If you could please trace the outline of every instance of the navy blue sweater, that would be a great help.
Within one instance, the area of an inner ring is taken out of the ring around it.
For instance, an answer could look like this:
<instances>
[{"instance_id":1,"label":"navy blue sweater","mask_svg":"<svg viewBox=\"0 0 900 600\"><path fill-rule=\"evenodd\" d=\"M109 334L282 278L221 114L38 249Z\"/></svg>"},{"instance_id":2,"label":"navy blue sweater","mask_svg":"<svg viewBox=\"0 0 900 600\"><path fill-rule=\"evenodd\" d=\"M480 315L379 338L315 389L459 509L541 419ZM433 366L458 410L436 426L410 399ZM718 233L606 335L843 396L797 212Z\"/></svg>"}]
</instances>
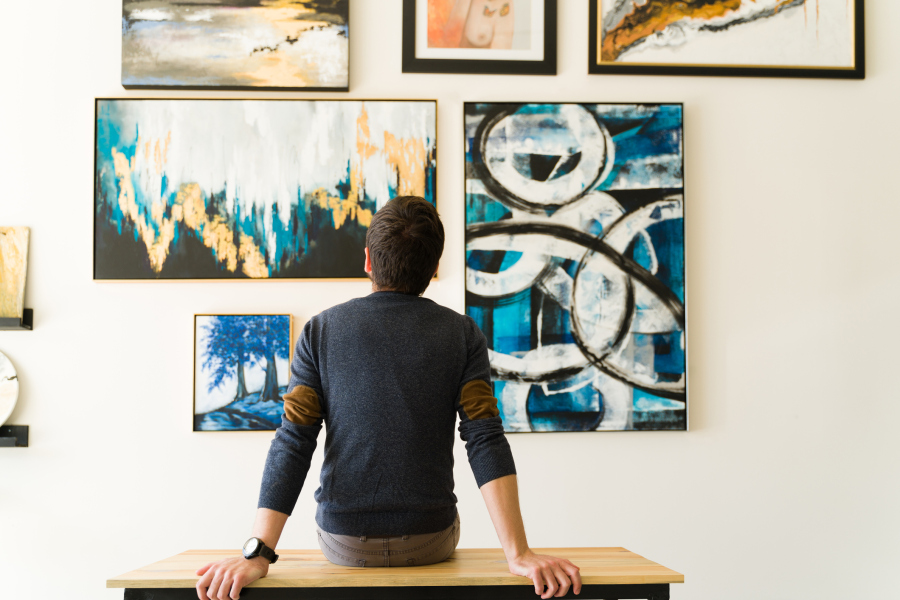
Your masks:
<instances>
[{"instance_id":1,"label":"navy blue sweater","mask_svg":"<svg viewBox=\"0 0 900 600\"><path fill-rule=\"evenodd\" d=\"M457 414L460 419L459 432L466 445L468 459L479 486L516 471L490 385L490 371L485 337L472 319L421 297L391 292L378 292L334 307L310 319L297 342L285 401L285 415L268 452L258 506L291 514L304 481L323 421L326 427L325 455L317 498L317 524L325 531L342 535L391 536L437 532L450 526L456 515L452 452Z\"/></svg>"}]
</instances>

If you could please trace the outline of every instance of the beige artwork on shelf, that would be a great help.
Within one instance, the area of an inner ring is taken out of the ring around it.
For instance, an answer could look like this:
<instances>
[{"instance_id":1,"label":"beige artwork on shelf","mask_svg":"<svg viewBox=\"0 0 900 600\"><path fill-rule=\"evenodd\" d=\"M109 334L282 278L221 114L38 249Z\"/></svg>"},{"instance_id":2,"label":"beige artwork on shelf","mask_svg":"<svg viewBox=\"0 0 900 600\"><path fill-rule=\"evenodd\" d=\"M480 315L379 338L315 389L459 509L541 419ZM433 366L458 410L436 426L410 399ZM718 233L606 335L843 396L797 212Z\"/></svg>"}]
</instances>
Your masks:
<instances>
[{"instance_id":1,"label":"beige artwork on shelf","mask_svg":"<svg viewBox=\"0 0 900 600\"><path fill-rule=\"evenodd\" d=\"M24 310L24 294L26 277L29 227L0 227L0 318L22 318Z\"/></svg>"}]
</instances>

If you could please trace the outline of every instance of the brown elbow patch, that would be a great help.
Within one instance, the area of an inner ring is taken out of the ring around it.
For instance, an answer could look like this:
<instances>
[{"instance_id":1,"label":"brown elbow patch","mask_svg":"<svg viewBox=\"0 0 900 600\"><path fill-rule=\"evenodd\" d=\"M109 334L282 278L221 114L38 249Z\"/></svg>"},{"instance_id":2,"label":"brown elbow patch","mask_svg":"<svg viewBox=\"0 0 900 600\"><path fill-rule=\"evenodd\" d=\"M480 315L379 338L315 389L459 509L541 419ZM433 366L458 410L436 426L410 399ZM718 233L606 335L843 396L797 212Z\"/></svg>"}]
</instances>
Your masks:
<instances>
[{"instance_id":1,"label":"brown elbow patch","mask_svg":"<svg viewBox=\"0 0 900 600\"><path fill-rule=\"evenodd\" d=\"M496 399L493 395L492 387L486 382L482 380L473 380L464 385L461 394L460 403L467 416L470 420L476 420L498 416L499 412Z\"/></svg>"},{"instance_id":2,"label":"brown elbow patch","mask_svg":"<svg viewBox=\"0 0 900 600\"><path fill-rule=\"evenodd\" d=\"M312 388L303 385L299 385L283 396L285 413L288 420L296 424L303 425L317 425L321 417L321 407L318 395Z\"/></svg>"}]
</instances>

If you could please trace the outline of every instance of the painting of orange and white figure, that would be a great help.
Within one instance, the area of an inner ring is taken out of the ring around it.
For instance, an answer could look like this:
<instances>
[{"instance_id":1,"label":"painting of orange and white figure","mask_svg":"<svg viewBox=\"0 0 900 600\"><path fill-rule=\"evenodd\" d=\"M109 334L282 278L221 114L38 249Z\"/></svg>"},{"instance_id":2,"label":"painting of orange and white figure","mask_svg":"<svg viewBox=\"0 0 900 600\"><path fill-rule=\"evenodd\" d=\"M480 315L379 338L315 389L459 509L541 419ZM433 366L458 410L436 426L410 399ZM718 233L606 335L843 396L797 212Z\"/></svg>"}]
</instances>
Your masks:
<instances>
[{"instance_id":1,"label":"painting of orange and white figure","mask_svg":"<svg viewBox=\"0 0 900 600\"><path fill-rule=\"evenodd\" d=\"M599 8L591 11L597 16L590 26L599 33L593 53L597 64L666 65L833 69L852 69L855 65L857 0L685 0L677 2L666 0L595 0Z\"/></svg>"},{"instance_id":2,"label":"painting of orange and white figure","mask_svg":"<svg viewBox=\"0 0 900 600\"><path fill-rule=\"evenodd\" d=\"M417 58L505 59L520 60L541 60L543 53L543 28L544 2L537 0L417 0L417 19Z\"/></svg>"}]
</instances>

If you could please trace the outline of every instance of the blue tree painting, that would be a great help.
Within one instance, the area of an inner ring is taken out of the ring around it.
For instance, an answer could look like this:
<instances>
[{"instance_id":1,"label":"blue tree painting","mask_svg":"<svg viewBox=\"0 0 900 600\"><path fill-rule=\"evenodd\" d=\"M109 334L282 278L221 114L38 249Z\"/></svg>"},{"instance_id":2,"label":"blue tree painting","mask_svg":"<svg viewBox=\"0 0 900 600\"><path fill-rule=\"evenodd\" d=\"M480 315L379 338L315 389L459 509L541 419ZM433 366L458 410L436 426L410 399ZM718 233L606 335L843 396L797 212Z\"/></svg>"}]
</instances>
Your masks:
<instances>
[{"instance_id":1,"label":"blue tree painting","mask_svg":"<svg viewBox=\"0 0 900 600\"><path fill-rule=\"evenodd\" d=\"M195 319L195 376L194 431L204 431L277 429L284 411L282 396L287 386L292 332L290 315L197 315Z\"/></svg>"},{"instance_id":2,"label":"blue tree painting","mask_svg":"<svg viewBox=\"0 0 900 600\"><path fill-rule=\"evenodd\" d=\"M687 429L683 185L682 106L677 104L465 104L466 163L466 309L487 337L495 391L506 431L553 431Z\"/></svg>"}]
</instances>

